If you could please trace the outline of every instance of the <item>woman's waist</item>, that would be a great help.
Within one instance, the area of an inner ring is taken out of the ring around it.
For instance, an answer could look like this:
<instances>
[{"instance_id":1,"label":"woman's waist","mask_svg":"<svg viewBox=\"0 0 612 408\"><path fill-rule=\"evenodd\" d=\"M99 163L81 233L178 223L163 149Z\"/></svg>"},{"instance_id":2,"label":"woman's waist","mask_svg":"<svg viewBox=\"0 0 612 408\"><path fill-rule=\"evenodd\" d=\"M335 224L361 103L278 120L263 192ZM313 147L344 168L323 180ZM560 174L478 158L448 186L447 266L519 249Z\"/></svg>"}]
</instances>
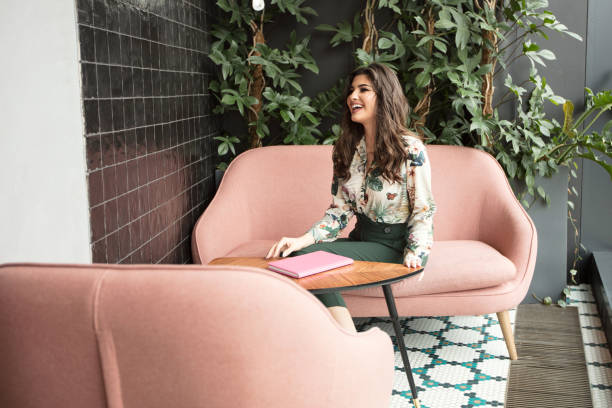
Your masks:
<instances>
[{"instance_id":1,"label":"woman's waist","mask_svg":"<svg viewBox=\"0 0 612 408\"><path fill-rule=\"evenodd\" d=\"M357 223L355 228L362 236L364 240L369 240L368 237L376 237L387 240L404 239L406 230L406 222L396 223L388 223L370 219L369 217L361 213L357 213Z\"/></svg>"}]
</instances>

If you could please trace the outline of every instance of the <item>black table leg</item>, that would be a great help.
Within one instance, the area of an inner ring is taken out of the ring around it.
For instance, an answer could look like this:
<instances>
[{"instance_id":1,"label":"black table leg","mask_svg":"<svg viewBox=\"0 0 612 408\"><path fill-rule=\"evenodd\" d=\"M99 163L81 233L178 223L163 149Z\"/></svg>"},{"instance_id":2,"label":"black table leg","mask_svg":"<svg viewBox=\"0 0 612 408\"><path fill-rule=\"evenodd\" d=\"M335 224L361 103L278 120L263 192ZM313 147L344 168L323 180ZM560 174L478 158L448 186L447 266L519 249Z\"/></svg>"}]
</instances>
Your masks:
<instances>
[{"instance_id":1,"label":"black table leg","mask_svg":"<svg viewBox=\"0 0 612 408\"><path fill-rule=\"evenodd\" d=\"M401 355L411 391L414 407L420 408L420 404L418 400L417 390L412 373L400 325L396 307L391 287L391 284L382 286L388 309L395 331L397 344Z\"/></svg>"}]
</instances>

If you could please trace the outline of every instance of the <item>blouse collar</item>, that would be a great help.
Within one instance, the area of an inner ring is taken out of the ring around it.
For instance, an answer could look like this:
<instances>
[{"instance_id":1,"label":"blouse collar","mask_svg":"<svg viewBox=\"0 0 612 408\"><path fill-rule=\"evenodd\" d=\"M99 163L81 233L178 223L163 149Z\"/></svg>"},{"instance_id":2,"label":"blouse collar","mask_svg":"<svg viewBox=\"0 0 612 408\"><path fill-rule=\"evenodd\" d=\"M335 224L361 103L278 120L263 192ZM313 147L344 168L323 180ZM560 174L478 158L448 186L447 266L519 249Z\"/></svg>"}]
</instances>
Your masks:
<instances>
[{"instance_id":1,"label":"blouse collar","mask_svg":"<svg viewBox=\"0 0 612 408\"><path fill-rule=\"evenodd\" d=\"M362 136L362 137L357 146L357 151L362 162L366 162L367 158L367 152L366 147L365 136Z\"/></svg>"}]
</instances>

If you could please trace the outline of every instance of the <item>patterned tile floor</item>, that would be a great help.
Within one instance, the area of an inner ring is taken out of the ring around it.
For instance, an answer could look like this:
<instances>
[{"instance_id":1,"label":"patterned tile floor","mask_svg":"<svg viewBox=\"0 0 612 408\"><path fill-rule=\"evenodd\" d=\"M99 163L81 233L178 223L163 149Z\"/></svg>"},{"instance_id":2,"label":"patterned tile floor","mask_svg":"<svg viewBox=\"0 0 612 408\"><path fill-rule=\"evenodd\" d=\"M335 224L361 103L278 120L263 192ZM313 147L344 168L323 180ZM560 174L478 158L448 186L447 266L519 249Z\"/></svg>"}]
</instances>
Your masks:
<instances>
[{"instance_id":1,"label":"patterned tile floor","mask_svg":"<svg viewBox=\"0 0 612 408\"><path fill-rule=\"evenodd\" d=\"M481 316L421 317L402 319L401 324L422 408L456 408L503 407L510 362L502 333L495 314ZM580 320L594 408L612 407L612 360L591 290L590 285L571 286L571 305L579 308ZM412 408L411 394L399 352L396 346L394 387L390 408ZM395 340L395 334L390 320L379 318L364 318L355 320L359 332L375 325L386 332ZM514 326L515 311L510 311L511 321Z\"/></svg>"},{"instance_id":2,"label":"patterned tile floor","mask_svg":"<svg viewBox=\"0 0 612 408\"><path fill-rule=\"evenodd\" d=\"M596 303L590 285L584 284L571 287L571 305L579 307L579 315L589 378L591 386L591 394L594 408L607 408L612 407L612 359L605 334L602 328L602 324L598 313Z\"/></svg>"}]
</instances>

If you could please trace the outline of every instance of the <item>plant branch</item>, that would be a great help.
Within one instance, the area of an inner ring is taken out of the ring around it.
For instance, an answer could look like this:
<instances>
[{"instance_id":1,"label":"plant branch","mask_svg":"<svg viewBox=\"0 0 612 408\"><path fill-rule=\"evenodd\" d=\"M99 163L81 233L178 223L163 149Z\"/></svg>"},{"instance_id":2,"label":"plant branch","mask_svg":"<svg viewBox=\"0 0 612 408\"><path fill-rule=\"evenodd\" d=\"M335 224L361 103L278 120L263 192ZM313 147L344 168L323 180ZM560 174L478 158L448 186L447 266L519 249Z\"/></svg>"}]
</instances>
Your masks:
<instances>
[{"instance_id":1,"label":"plant branch","mask_svg":"<svg viewBox=\"0 0 612 408\"><path fill-rule=\"evenodd\" d=\"M496 109L500 106L507 102L512 100L512 98L505 100L506 97L510 94L517 96L511 91L513 90L509 89L504 93L504 94L500 100L493 108L494 109ZM525 80L517 86L523 87L521 86L525 84L530 81L529 80L529 79Z\"/></svg>"},{"instance_id":2,"label":"plant branch","mask_svg":"<svg viewBox=\"0 0 612 408\"><path fill-rule=\"evenodd\" d=\"M565 160L571 151L575 149L578 145L578 143L572 143L574 144L569 145L566 151L562 153L560 157L556 160L557 164L562 164Z\"/></svg>"},{"instance_id":3,"label":"plant branch","mask_svg":"<svg viewBox=\"0 0 612 408\"><path fill-rule=\"evenodd\" d=\"M591 122L586 126L583 129L579 135L579 136L583 136L590 127L597 121L600 116L608 110L610 109L610 106L609 105L606 109L602 108ZM576 126L580 125L579 124L577 121Z\"/></svg>"},{"instance_id":4,"label":"plant branch","mask_svg":"<svg viewBox=\"0 0 612 408\"><path fill-rule=\"evenodd\" d=\"M394 27L399 19L399 16L396 14L389 23L388 23L383 27L382 31L387 31L391 28Z\"/></svg>"},{"instance_id":5,"label":"plant branch","mask_svg":"<svg viewBox=\"0 0 612 408\"><path fill-rule=\"evenodd\" d=\"M362 13L363 19L363 38L362 49L369 54L374 55L377 46L378 36L378 32L375 25L374 14L374 9L376 4L376 0L366 0L366 5Z\"/></svg>"},{"instance_id":6,"label":"plant branch","mask_svg":"<svg viewBox=\"0 0 612 408\"><path fill-rule=\"evenodd\" d=\"M523 56L525 54L521 53L520 53L509 61L510 62L506 63L506 67L504 68L500 66L500 67L493 75L494 78L500 73L504 71L507 71L507 68L519 58Z\"/></svg>"}]
</instances>

